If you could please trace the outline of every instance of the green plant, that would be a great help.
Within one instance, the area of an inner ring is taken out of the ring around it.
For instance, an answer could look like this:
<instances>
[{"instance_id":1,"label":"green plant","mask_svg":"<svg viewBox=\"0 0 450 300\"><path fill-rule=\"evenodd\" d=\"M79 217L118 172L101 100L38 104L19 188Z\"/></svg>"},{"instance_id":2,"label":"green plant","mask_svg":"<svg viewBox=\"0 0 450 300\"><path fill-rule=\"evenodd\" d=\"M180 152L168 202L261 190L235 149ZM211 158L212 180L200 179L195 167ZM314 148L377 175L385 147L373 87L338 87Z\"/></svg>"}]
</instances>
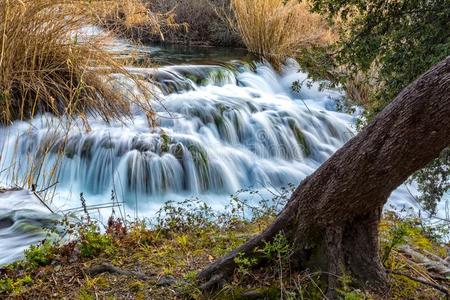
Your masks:
<instances>
[{"instance_id":1,"label":"green plant","mask_svg":"<svg viewBox=\"0 0 450 300\"><path fill-rule=\"evenodd\" d=\"M328 79L344 87L347 95L353 102L365 108L363 117L358 119L358 127L362 128L387 105L409 84L430 68L450 55L450 6L448 0L423 1L419 0L358 0L350 1L328 0L311 0L312 9L325 17L339 29L339 39L330 47L319 47L298 53L302 67L307 68L314 78ZM442 199L442 195L449 190L450 160L446 156L447 148L440 158L435 160L424 169L416 173L413 177L419 184L419 189L423 195L418 200L433 214L437 203Z\"/></svg>"},{"instance_id":2,"label":"green plant","mask_svg":"<svg viewBox=\"0 0 450 300\"><path fill-rule=\"evenodd\" d=\"M235 257L234 261L237 266L237 272L242 275L247 275L251 274L251 268L256 265L257 261L257 259L253 257L249 257L244 254L245 253L240 253L239 255Z\"/></svg>"},{"instance_id":3,"label":"green plant","mask_svg":"<svg viewBox=\"0 0 450 300\"><path fill-rule=\"evenodd\" d=\"M161 144L160 148L162 153L167 153L169 150L170 142L171 140L169 135L163 130L160 131Z\"/></svg>"},{"instance_id":4,"label":"green plant","mask_svg":"<svg viewBox=\"0 0 450 300\"><path fill-rule=\"evenodd\" d=\"M13 292L14 288L14 281L10 278L7 278L0 280L0 294L10 293Z\"/></svg>"},{"instance_id":5,"label":"green plant","mask_svg":"<svg viewBox=\"0 0 450 300\"><path fill-rule=\"evenodd\" d=\"M406 237L408 233L408 229L409 227L410 226L405 223L401 222L402 223L396 224L391 228L390 229L388 235L389 233L390 238L386 244L384 248L382 257L382 261L384 264L387 260L392 250L395 247L403 243L404 243Z\"/></svg>"},{"instance_id":6,"label":"green plant","mask_svg":"<svg viewBox=\"0 0 450 300\"><path fill-rule=\"evenodd\" d=\"M271 242L264 241L264 246L256 250L263 255L263 257L274 260L285 259L289 259L289 256L292 249L290 244L288 240L285 235L280 231Z\"/></svg>"},{"instance_id":7,"label":"green plant","mask_svg":"<svg viewBox=\"0 0 450 300\"><path fill-rule=\"evenodd\" d=\"M90 223L80 228L79 233L79 241L77 246L80 251L81 256L89 258L90 257L97 256L104 253L110 255L114 253L116 249L115 250L114 242L110 236L106 234L102 234L99 230L98 226L94 223Z\"/></svg>"},{"instance_id":8,"label":"green plant","mask_svg":"<svg viewBox=\"0 0 450 300\"><path fill-rule=\"evenodd\" d=\"M29 249L25 250L25 258L28 263L33 267L38 266L43 266L48 265L52 261L54 254L54 246L52 242L48 240L45 240L44 242L39 245L31 245Z\"/></svg>"},{"instance_id":9,"label":"green plant","mask_svg":"<svg viewBox=\"0 0 450 300\"><path fill-rule=\"evenodd\" d=\"M7 278L0 280L0 294L19 294L24 287L24 286L29 285L33 282L32 278L28 275L25 275L25 276L18 278L14 280L10 278Z\"/></svg>"},{"instance_id":10,"label":"green plant","mask_svg":"<svg viewBox=\"0 0 450 300\"><path fill-rule=\"evenodd\" d=\"M433 215L436 213L437 204L442 198L445 193L450 190L450 148L446 148L441 154L439 158L433 161L420 171L416 172L411 179L416 181L418 183L418 187L421 193L417 200L422 204L423 208Z\"/></svg>"},{"instance_id":11,"label":"green plant","mask_svg":"<svg viewBox=\"0 0 450 300\"><path fill-rule=\"evenodd\" d=\"M211 207L197 198L189 199L179 202L169 201L165 203L157 213L156 220L156 226L157 228L172 232L179 232L196 231L204 229L214 225L215 214Z\"/></svg>"}]
</instances>

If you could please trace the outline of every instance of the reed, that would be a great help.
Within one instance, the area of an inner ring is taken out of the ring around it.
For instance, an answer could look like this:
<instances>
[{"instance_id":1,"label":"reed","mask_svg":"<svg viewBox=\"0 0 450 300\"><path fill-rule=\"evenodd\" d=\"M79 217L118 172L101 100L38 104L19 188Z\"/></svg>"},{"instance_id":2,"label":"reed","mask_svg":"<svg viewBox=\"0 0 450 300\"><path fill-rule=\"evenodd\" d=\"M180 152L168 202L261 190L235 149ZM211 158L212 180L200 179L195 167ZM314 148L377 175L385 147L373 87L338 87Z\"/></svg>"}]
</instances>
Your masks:
<instances>
[{"instance_id":1,"label":"reed","mask_svg":"<svg viewBox=\"0 0 450 300\"><path fill-rule=\"evenodd\" d=\"M187 31L187 24L184 23L180 24L175 21L174 7L164 12L153 12L149 7L148 3L141 0L98 0L90 3L90 12L96 19L96 24L100 25L120 35L139 41L150 35L157 35L163 42L165 39L165 33L182 30Z\"/></svg>"},{"instance_id":2,"label":"reed","mask_svg":"<svg viewBox=\"0 0 450 300\"><path fill-rule=\"evenodd\" d=\"M126 98L116 91L112 82L115 74L129 75L125 68L102 47L104 36L81 36L77 33L87 25L92 23L92 14L87 13L91 5L88 1L76 0L0 0L0 123L7 124L16 119L24 120L32 117L38 113L49 112L58 116L74 116L92 114L106 120L130 116L130 100L150 113L151 107L148 101Z\"/></svg>"},{"instance_id":3,"label":"reed","mask_svg":"<svg viewBox=\"0 0 450 300\"><path fill-rule=\"evenodd\" d=\"M320 15L311 13L307 3L291 0L286 1L280 0L231 0L231 7L236 19L232 22L232 26L236 28L248 50L257 54L275 63L279 62L290 56L294 56L299 49L313 45L323 45L330 42L334 39L334 35Z\"/></svg>"}]
</instances>

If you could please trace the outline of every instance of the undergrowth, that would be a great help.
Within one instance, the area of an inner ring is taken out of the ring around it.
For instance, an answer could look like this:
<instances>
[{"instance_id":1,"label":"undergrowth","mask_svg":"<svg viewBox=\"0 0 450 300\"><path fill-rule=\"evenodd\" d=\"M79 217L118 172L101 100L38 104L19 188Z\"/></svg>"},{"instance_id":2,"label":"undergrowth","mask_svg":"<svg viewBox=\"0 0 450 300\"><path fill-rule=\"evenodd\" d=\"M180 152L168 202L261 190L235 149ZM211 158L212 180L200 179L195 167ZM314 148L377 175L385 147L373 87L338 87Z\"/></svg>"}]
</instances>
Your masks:
<instances>
[{"instance_id":1,"label":"undergrowth","mask_svg":"<svg viewBox=\"0 0 450 300\"><path fill-rule=\"evenodd\" d=\"M236 259L237 268L233 276L223 288L210 294L202 293L196 280L197 273L206 265L238 246L272 222L278 212L285 204L293 188L289 187L279 191L270 199L257 191L242 190L231 197L228 208L222 212L218 212L199 199L188 199L182 202L166 202L153 219L129 221L111 218L105 227L88 216L76 222L69 216L61 220L56 227L63 240L48 239L39 245L33 246L26 252L24 260L0 269L0 296L8 298L18 297L22 299L49 298L91 299L108 297L142 299L150 297L154 299L324 299L326 292L326 274L310 270L298 271L295 267L295 257L292 246L283 233L279 233L273 241L265 243L255 250L262 261L240 254ZM430 227L418 218L400 217L394 213L386 213L380 226L380 251L385 267L391 271L391 289L389 299L436 299L444 297L437 290L413 280L406 276L425 278L431 282L448 283L448 278L436 279L436 275L404 252L404 248L413 249L418 253L443 259L449 255L449 249L442 238L446 228ZM338 293L342 299L378 299L380 298L355 285L349 274L340 277L341 287ZM91 274L91 269L106 262L124 270L158 278L176 278L175 284L161 286L156 281L143 279L138 276L112 273ZM246 193L246 200L242 199L242 193Z\"/></svg>"}]
</instances>

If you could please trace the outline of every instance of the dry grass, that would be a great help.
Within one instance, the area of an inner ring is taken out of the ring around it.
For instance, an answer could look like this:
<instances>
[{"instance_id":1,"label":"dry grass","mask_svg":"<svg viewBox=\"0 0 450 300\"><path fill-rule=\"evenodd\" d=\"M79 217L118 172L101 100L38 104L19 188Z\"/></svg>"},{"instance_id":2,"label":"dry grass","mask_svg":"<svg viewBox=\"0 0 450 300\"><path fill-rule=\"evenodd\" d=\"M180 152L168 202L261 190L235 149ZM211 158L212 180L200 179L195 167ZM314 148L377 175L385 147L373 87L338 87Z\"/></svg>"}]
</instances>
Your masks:
<instances>
[{"instance_id":1,"label":"dry grass","mask_svg":"<svg viewBox=\"0 0 450 300\"><path fill-rule=\"evenodd\" d=\"M174 8L164 12L153 12L143 0L98 0L91 5L91 14L95 17L98 24L107 28L121 35L134 39L142 39L143 36L153 35L157 35L161 40L165 41L165 34L172 31L187 30L187 24L181 23L177 23L175 20Z\"/></svg>"},{"instance_id":2,"label":"dry grass","mask_svg":"<svg viewBox=\"0 0 450 300\"><path fill-rule=\"evenodd\" d=\"M248 50L264 57L274 62L280 61L289 56L293 56L301 47L305 47L313 45L324 45L334 40L334 35L320 15L311 13L309 10L308 4L294 0L285 1L281 0L231 0L231 6L236 18L234 26L240 34Z\"/></svg>"},{"instance_id":3,"label":"dry grass","mask_svg":"<svg viewBox=\"0 0 450 300\"><path fill-rule=\"evenodd\" d=\"M230 9L229 0L147 0L148 4L152 11L163 13L173 12L175 21L180 24L186 24L189 30L173 30L165 33L166 41L193 45L214 46L236 46L241 47L243 46L238 33L229 26L227 19L233 15ZM153 35L148 38L153 41L160 41L159 36Z\"/></svg>"},{"instance_id":4,"label":"dry grass","mask_svg":"<svg viewBox=\"0 0 450 300\"><path fill-rule=\"evenodd\" d=\"M0 85L0 122L8 123L15 119L26 119L42 112L49 112L55 115L84 115L91 113L107 120L130 115L130 101L115 90L110 82L113 74L124 74L128 72L102 48L102 42L99 37L80 38L76 32L92 21L91 16L86 13L88 3L81 0L0 0ZM136 99L135 103L150 112L150 104Z\"/></svg>"}]
</instances>

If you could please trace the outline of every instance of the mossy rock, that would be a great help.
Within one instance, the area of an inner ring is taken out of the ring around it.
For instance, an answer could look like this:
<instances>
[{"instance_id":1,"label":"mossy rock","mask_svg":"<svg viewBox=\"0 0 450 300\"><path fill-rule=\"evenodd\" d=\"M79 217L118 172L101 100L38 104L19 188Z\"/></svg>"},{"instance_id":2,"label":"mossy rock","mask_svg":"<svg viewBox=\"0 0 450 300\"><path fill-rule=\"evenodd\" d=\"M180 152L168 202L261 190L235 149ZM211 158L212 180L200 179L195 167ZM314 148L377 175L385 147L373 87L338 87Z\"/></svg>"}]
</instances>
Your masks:
<instances>
[{"instance_id":1,"label":"mossy rock","mask_svg":"<svg viewBox=\"0 0 450 300\"><path fill-rule=\"evenodd\" d=\"M94 138L90 137L88 138L86 138L82 145L80 153L80 157L86 159L91 159L92 157L92 148L94 144Z\"/></svg>"}]
</instances>

